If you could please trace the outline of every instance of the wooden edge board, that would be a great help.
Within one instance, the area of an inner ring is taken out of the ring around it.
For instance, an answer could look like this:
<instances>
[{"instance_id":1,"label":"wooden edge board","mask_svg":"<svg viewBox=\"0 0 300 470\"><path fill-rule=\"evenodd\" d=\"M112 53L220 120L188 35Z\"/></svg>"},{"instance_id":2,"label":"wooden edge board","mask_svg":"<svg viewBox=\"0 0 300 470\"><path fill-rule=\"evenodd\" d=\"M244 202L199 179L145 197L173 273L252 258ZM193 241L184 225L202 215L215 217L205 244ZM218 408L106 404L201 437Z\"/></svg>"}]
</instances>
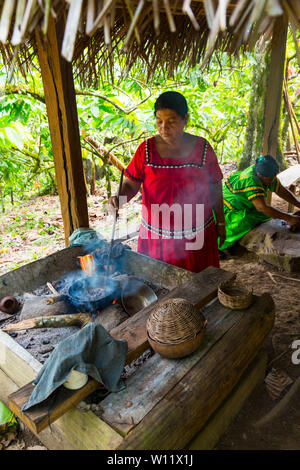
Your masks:
<instances>
[{"instance_id":1,"label":"wooden edge board","mask_svg":"<svg viewBox=\"0 0 300 470\"><path fill-rule=\"evenodd\" d=\"M38 435L39 440L50 450L111 450L116 448L122 441L122 437L108 425L100 419L91 411L86 412L74 407L53 423L51 426L44 429ZM0 398L8 407L8 395L12 393L18 389L18 385L4 372L0 368Z\"/></svg>"},{"instance_id":2,"label":"wooden edge board","mask_svg":"<svg viewBox=\"0 0 300 470\"><path fill-rule=\"evenodd\" d=\"M186 447L189 450L210 450L214 449L221 437L230 425L254 390L264 379L266 371L268 357L266 351L260 351L256 357L242 376L240 380L226 399L209 419L208 421L200 431Z\"/></svg>"},{"instance_id":3,"label":"wooden edge board","mask_svg":"<svg viewBox=\"0 0 300 470\"><path fill-rule=\"evenodd\" d=\"M34 388L33 382L29 383L17 391L8 396L8 403L9 407L29 428L33 432L37 434L56 420L72 407L75 406L88 395L99 388L99 383L94 380L90 379L84 387L78 390L69 390L62 386L57 389L48 399L37 405L25 412L22 412L22 408L28 401Z\"/></svg>"},{"instance_id":4,"label":"wooden edge board","mask_svg":"<svg viewBox=\"0 0 300 470\"><path fill-rule=\"evenodd\" d=\"M88 383L78 391L71 391L71 396L61 402L57 395L57 405L50 410L42 404L36 405L41 413L32 412L30 409L23 413L21 408L26 402L24 402L24 396L29 397L30 384L26 385L8 397L10 407L19 418L26 423L29 428L35 433L39 432L89 395L92 391L97 389L100 384L91 378ZM196 274L188 281L184 284L174 289L165 296L164 299L180 297L189 299L197 307L202 307L216 296L217 289L220 282L234 278L235 274L214 267L210 267L205 270ZM142 354L149 346L147 338L146 323L148 316L158 301L156 301L110 331L110 334L117 339L125 339L128 344L128 352L126 358L126 364L131 362Z\"/></svg>"}]
</instances>

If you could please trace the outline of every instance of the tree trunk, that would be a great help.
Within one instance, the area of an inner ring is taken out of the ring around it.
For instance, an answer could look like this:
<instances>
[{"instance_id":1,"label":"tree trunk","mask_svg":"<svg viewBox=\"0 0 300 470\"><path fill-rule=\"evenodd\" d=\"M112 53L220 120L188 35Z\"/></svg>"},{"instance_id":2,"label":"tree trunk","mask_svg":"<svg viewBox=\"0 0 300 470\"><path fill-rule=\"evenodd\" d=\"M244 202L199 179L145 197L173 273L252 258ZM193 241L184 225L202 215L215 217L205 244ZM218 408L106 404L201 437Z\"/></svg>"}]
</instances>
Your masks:
<instances>
[{"instance_id":1,"label":"tree trunk","mask_svg":"<svg viewBox=\"0 0 300 470\"><path fill-rule=\"evenodd\" d=\"M279 131L280 125L281 107L283 95L283 86L285 62L286 47L288 24L285 15L277 18L275 22L271 44L270 65L268 71L268 80L266 96L265 121L262 150L264 154L269 154L276 158L281 168L284 169L284 163L279 140Z\"/></svg>"},{"instance_id":2,"label":"tree trunk","mask_svg":"<svg viewBox=\"0 0 300 470\"><path fill-rule=\"evenodd\" d=\"M266 71L269 61L269 54L263 50L262 52L257 50L255 53L255 57L257 62L257 66L254 66L253 72L251 93L245 139L242 157L238 166L239 170L243 170L253 163L261 151L262 139L264 128L264 113L266 89Z\"/></svg>"},{"instance_id":3,"label":"tree trunk","mask_svg":"<svg viewBox=\"0 0 300 470\"><path fill-rule=\"evenodd\" d=\"M1 184L0 185L0 197L1 201L2 213L5 213L5 206L4 201L3 188Z\"/></svg>"},{"instance_id":4,"label":"tree trunk","mask_svg":"<svg viewBox=\"0 0 300 470\"><path fill-rule=\"evenodd\" d=\"M277 160L281 168L284 168L283 154L279 137L280 117L281 106L283 93L282 92L287 31L287 23L285 18L281 17L277 19L271 44L271 52L263 53L256 50L255 56L259 66L254 67L252 83L252 87L250 103L243 155L239 164L239 171L254 163L256 158L261 154L270 154Z\"/></svg>"},{"instance_id":5,"label":"tree trunk","mask_svg":"<svg viewBox=\"0 0 300 470\"><path fill-rule=\"evenodd\" d=\"M95 166L95 162L93 158L92 163L92 172L90 186L90 194L92 195L96 195L96 182L95 173L96 171Z\"/></svg>"}]
</instances>

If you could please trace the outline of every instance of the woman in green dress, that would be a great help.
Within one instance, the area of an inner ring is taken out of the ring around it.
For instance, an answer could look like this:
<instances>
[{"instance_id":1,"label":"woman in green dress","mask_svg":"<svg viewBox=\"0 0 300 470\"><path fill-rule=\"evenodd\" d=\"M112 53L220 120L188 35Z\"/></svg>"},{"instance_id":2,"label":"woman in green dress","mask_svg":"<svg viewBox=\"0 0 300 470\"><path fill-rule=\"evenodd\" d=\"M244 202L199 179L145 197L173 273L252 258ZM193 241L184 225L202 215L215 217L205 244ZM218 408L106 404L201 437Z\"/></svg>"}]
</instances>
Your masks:
<instances>
[{"instance_id":1,"label":"woman in green dress","mask_svg":"<svg viewBox=\"0 0 300 470\"><path fill-rule=\"evenodd\" d=\"M268 190L275 193L281 198L299 208L300 208L300 201L296 198L292 192L282 186L277 176L279 169L278 165L275 159L269 155L264 156L259 156L255 163L242 171L237 171L226 179L223 188L224 207L226 228L226 238L224 243L220 246L220 250L224 250L232 245L243 236L259 224L272 218L283 219L293 228L300 227L300 216L290 214L277 209L270 205L266 201Z\"/></svg>"}]
</instances>

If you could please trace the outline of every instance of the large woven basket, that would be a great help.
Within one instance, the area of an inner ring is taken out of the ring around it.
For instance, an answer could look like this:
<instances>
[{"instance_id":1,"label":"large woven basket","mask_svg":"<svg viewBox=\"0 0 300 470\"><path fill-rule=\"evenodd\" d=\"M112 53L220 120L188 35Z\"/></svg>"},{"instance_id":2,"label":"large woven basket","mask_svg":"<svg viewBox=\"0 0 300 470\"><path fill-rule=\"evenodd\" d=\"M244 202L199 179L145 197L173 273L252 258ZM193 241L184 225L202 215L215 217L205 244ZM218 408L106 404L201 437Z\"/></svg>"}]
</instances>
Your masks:
<instances>
[{"instance_id":1,"label":"large woven basket","mask_svg":"<svg viewBox=\"0 0 300 470\"><path fill-rule=\"evenodd\" d=\"M179 298L162 301L154 308L148 318L147 323L147 331L149 343L153 349L163 357L172 358L177 358L187 356L196 350L202 342L206 328L206 321L202 313L197 309L189 301Z\"/></svg>"},{"instance_id":2,"label":"large woven basket","mask_svg":"<svg viewBox=\"0 0 300 470\"><path fill-rule=\"evenodd\" d=\"M221 304L234 310L246 309L252 304L253 300L253 290L249 291L240 281L236 280L226 281L220 284L218 288L218 297Z\"/></svg>"}]
</instances>

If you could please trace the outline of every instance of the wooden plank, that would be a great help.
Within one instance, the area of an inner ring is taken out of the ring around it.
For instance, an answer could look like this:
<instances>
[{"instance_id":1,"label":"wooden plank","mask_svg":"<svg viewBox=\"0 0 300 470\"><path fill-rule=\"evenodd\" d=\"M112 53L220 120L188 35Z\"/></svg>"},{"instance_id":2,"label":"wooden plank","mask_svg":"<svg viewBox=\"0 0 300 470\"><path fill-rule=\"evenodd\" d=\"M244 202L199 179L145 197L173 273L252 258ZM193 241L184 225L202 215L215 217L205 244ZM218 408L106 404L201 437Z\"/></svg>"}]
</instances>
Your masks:
<instances>
[{"instance_id":1,"label":"wooden plank","mask_svg":"<svg viewBox=\"0 0 300 470\"><path fill-rule=\"evenodd\" d=\"M15 392L8 396L8 401L9 407L29 428L33 432L37 434L52 423L70 409L75 406L99 387L99 384L94 380L90 379L85 386L78 390L69 390L62 386L57 389L48 399L37 405L32 407L31 409L23 413L22 408L28 401L34 389L34 384L31 382L27 384Z\"/></svg>"},{"instance_id":2,"label":"wooden plank","mask_svg":"<svg viewBox=\"0 0 300 470\"><path fill-rule=\"evenodd\" d=\"M260 352L243 375L241 379L229 396L216 411L203 428L193 439L186 448L189 450L213 450L221 437L242 408L244 404L257 386L263 382L265 376L268 357L266 352Z\"/></svg>"},{"instance_id":3,"label":"wooden plank","mask_svg":"<svg viewBox=\"0 0 300 470\"><path fill-rule=\"evenodd\" d=\"M108 450L115 449L123 439L105 423L101 420L91 411L84 412L74 407L65 414L49 427L41 431L38 435L39 440L50 450ZM12 393L18 389L18 385L6 374L0 368L0 398L8 407L8 395Z\"/></svg>"},{"instance_id":4,"label":"wooden plank","mask_svg":"<svg viewBox=\"0 0 300 470\"><path fill-rule=\"evenodd\" d=\"M279 173L277 176L280 182L283 186L288 188L291 184L295 183L299 178L300 180L300 164L296 164L291 166L285 170Z\"/></svg>"},{"instance_id":5,"label":"wooden plank","mask_svg":"<svg viewBox=\"0 0 300 470\"><path fill-rule=\"evenodd\" d=\"M37 49L43 83L55 166L56 176L64 226L66 246L69 244L69 237L74 230L81 227L88 227L89 223L85 184L84 180L76 100L71 63L62 58L61 49L64 31L64 19L63 15L56 21L50 14L46 39L38 29L35 30Z\"/></svg>"},{"instance_id":6,"label":"wooden plank","mask_svg":"<svg viewBox=\"0 0 300 470\"><path fill-rule=\"evenodd\" d=\"M124 439L118 450L147 449L173 450L182 449L191 441L193 437L204 425L212 414L220 405L240 379L243 373L254 358L274 323L275 311L274 303L270 295L265 294L255 300L252 306L246 310L224 336L214 345L209 354L205 355L162 399ZM232 311L231 316L241 315L239 311Z\"/></svg>"},{"instance_id":7,"label":"wooden plank","mask_svg":"<svg viewBox=\"0 0 300 470\"><path fill-rule=\"evenodd\" d=\"M163 262L139 253L129 250L125 250L124 253L120 259L120 265L118 265L119 270L125 273L131 273L147 281L153 282L158 286L168 289L172 289L194 277L194 273L178 267Z\"/></svg>"},{"instance_id":8,"label":"wooden plank","mask_svg":"<svg viewBox=\"0 0 300 470\"><path fill-rule=\"evenodd\" d=\"M0 400L8 406L8 398L7 400L8 395L14 392L19 388L18 385L13 382L1 368L0 369Z\"/></svg>"},{"instance_id":9,"label":"wooden plank","mask_svg":"<svg viewBox=\"0 0 300 470\"><path fill-rule=\"evenodd\" d=\"M146 415L182 378L205 354L208 354L213 345L227 332L238 319L237 315L231 316L231 310L224 307L216 300L212 305L203 311L204 315L208 322L208 325L204 340L199 349L191 355L185 358L174 360L163 358L156 354L147 360L147 363L140 367L137 372L126 381L126 388L120 392L108 395L101 403L103 410L102 419L123 435L128 434ZM243 311L240 315L244 315Z\"/></svg>"},{"instance_id":10,"label":"wooden plank","mask_svg":"<svg viewBox=\"0 0 300 470\"><path fill-rule=\"evenodd\" d=\"M218 285L225 280L233 279L235 274L224 270L212 267L209 267L201 272L193 275L191 279L184 284L173 289L162 298L169 299L178 297L186 299L192 302L197 308L201 308L213 299L217 294ZM143 353L149 346L147 338L146 323L148 317L151 311L161 299L160 299L142 310L109 332L113 337L118 339L122 338L126 340L128 344L128 349L127 360L130 362Z\"/></svg>"},{"instance_id":11,"label":"wooden plank","mask_svg":"<svg viewBox=\"0 0 300 470\"><path fill-rule=\"evenodd\" d=\"M79 268L76 265L77 257L83 254L83 250L81 246L72 246L56 252L48 256L24 265L17 269L0 276L0 298L9 295L21 295L25 292L31 291L43 285L49 280L53 281Z\"/></svg>"},{"instance_id":12,"label":"wooden plank","mask_svg":"<svg viewBox=\"0 0 300 470\"><path fill-rule=\"evenodd\" d=\"M34 379L42 366L42 364L38 361L26 350L15 341L7 334L1 331L0 332L0 367L20 388Z\"/></svg>"}]
</instances>

